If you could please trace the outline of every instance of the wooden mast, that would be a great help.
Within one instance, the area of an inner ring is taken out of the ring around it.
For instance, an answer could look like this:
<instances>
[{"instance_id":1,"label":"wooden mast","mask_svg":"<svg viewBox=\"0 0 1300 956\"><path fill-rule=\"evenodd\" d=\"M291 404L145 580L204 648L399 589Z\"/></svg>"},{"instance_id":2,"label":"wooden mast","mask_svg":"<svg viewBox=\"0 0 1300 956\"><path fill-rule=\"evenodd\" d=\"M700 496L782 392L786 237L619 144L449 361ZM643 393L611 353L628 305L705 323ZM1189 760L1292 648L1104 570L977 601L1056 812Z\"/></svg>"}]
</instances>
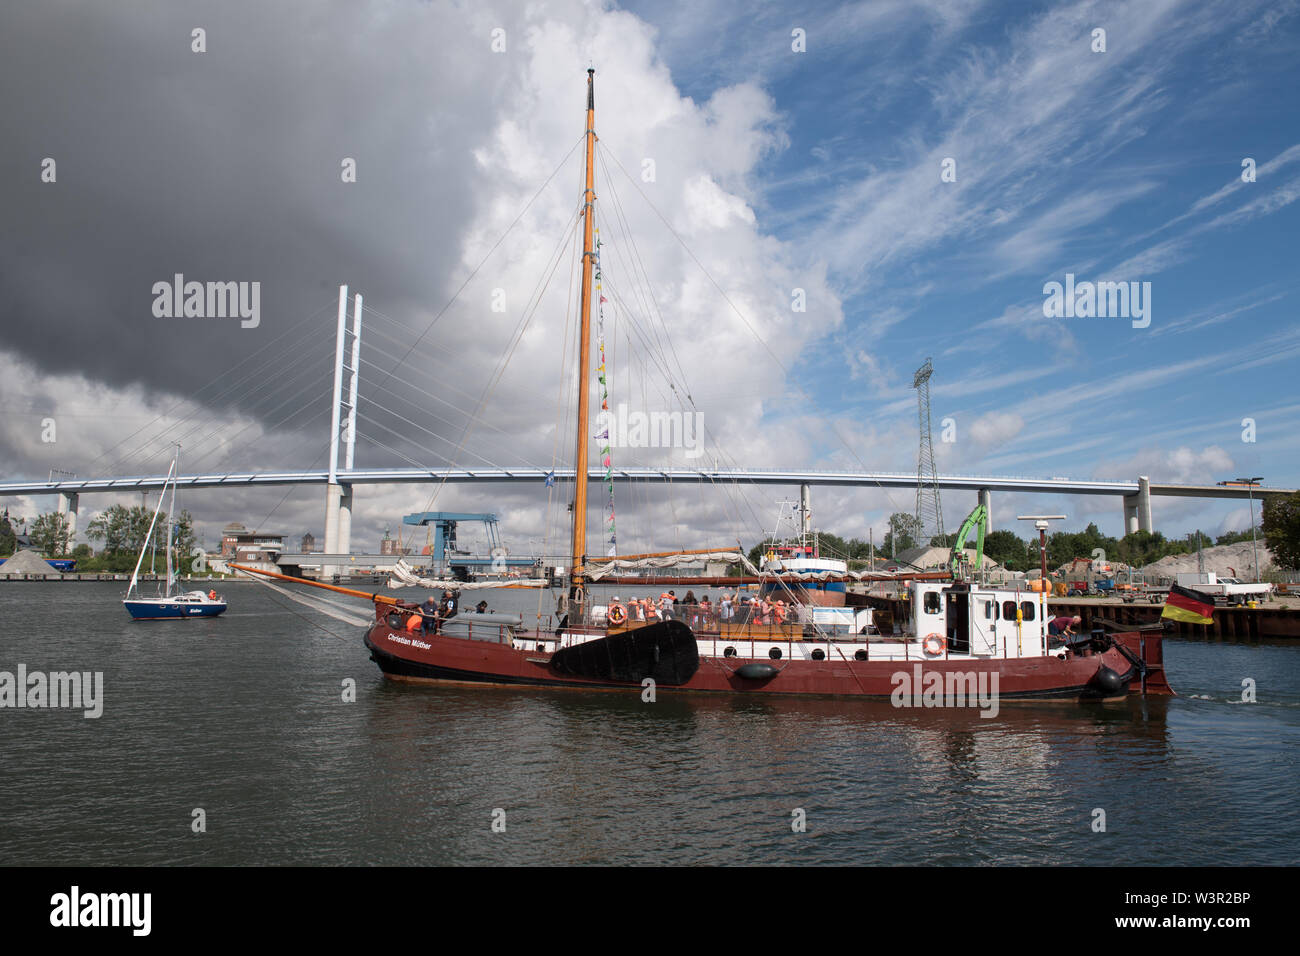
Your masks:
<instances>
[{"instance_id":1,"label":"wooden mast","mask_svg":"<svg viewBox=\"0 0 1300 956\"><path fill-rule=\"evenodd\" d=\"M570 570L570 598L582 601L583 579L582 569L586 559L586 525L589 431L589 353L592 276L595 255L593 245L594 172L596 138L594 128L594 69L588 69L586 127L586 187L582 214L584 218L584 248L582 264L581 305L578 375L578 403L575 475Z\"/></svg>"}]
</instances>

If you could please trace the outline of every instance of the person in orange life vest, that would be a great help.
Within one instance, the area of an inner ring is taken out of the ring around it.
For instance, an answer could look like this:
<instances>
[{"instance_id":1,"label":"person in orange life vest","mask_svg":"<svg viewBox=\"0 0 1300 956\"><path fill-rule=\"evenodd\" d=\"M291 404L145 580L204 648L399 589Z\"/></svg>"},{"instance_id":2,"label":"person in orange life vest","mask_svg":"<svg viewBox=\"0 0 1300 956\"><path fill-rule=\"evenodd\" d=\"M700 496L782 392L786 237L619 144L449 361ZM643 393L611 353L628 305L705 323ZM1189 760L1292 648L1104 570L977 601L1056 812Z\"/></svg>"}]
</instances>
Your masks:
<instances>
[{"instance_id":1,"label":"person in orange life vest","mask_svg":"<svg viewBox=\"0 0 1300 956\"><path fill-rule=\"evenodd\" d=\"M659 601L659 615L664 621L673 618L674 594L670 591L661 593Z\"/></svg>"}]
</instances>

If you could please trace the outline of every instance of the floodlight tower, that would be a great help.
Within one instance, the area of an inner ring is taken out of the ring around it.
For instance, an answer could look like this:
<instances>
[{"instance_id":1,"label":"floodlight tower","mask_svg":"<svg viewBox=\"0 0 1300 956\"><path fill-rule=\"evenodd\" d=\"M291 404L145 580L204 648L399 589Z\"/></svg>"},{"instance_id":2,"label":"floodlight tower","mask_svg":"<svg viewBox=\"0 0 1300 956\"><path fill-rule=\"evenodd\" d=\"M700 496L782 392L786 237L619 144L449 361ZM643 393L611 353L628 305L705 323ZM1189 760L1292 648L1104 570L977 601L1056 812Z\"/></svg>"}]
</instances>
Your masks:
<instances>
[{"instance_id":1,"label":"floodlight tower","mask_svg":"<svg viewBox=\"0 0 1300 956\"><path fill-rule=\"evenodd\" d=\"M931 360L928 356L926 362L915 372L913 386L918 392L919 435L918 478L915 513L920 535L924 542L932 535L944 535L943 520L931 434L931 424L929 382L933 370ZM931 485L927 492L926 485L927 476Z\"/></svg>"}]
</instances>

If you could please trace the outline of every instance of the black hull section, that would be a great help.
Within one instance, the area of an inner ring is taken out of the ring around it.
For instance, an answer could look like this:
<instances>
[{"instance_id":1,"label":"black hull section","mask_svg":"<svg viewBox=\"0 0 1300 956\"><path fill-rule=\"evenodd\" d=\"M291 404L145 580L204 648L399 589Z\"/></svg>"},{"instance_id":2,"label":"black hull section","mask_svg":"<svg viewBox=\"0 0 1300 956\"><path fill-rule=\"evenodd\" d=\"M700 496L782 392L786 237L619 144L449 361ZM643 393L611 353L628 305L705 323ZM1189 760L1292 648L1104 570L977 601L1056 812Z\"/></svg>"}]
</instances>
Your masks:
<instances>
[{"instance_id":1,"label":"black hull section","mask_svg":"<svg viewBox=\"0 0 1300 956\"><path fill-rule=\"evenodd\" d=\"M679 621L669 620L641 628L607 636L556 651L550 660L550 667L558 674L623 684L640 684L646 677L666 686L676 686L688 682L699 668L698 643L691 629Z\"/></svg>"}]
</instances>

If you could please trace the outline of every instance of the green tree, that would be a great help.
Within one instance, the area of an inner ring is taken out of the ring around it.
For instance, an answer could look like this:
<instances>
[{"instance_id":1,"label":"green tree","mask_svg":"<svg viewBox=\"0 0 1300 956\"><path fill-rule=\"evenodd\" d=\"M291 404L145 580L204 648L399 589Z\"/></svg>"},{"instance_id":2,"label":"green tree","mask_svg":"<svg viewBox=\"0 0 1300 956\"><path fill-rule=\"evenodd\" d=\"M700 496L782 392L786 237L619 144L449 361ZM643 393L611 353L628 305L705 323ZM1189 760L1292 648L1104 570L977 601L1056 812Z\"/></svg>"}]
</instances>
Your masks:
<instances>
[{"instance_id":1,"label":"green tree","mask_svg":"<svg viewBox=\"0 0 1300 956\"><path fill-rule=\"evenodd\" d=\"M173 535L173 545L175 557L175 563L178 573L190 573L193 557L191 553L197 542L192 515L184 509L176 519Z\"/></svg>"},{"instance_id":2,"label":"green tree","mask_svg":"<svg viewBox=\"0 0 1300 956\"><path fill-rule=\"evenodd\" d=\"M1219 536L1214 541L1214 545L1224 545L1252 541L1252 530L1249 528L1243 531L1229 532ZM1258 536L1262 537L1262 529L1257 526L1255 530ZM1208 536L1205 541L1205 546L1210 545Z\"/></svg>"},{"instance_id":3,"label":"green tree","mask_svg":"<svg viewBox=\"0 0 1300 956\"><path fill-rule=\"evenodd\" d=\"M1285 497L1269 495L1263 501L1261 525L1267 546L1277 564L1286 569L1300 569L1300 492Z\"/></svg>"},{"instance_id":4,"label":"green tree","mask_svg":"<svg viewBox=\"0 0 1300 956\"><path fill-rule=\"evenodd\" d=\"M890 557L914 547L921 533L921 523L914 514L902 513L893 513L889 519L889 528L881 545L880 552L883 556Z\"/></svg>"},{"instance_id":5,"label":"green tree","mask_svg":"<svg viewBox=\"0 0 1300 956\"><path fill-rule=\"evenodd\" d=\"M71 543L71 531L68 517L66 513L52 512L40 515L32 525L31 538L34 546L47 557L61 557L66 555Z\"/></svg>"},{"instance_id":6,"label":"green tree","mask_svg":"<svg viewBox=\"0 0 1300 956\"><path fill-rule=\"evenodd\" d=\"M94 517L87 527L86 536L92 540L104 542L104 551L110 554L129 553L138 553L146 542L150 524L153 519L153 511L140 506L128 508L121 505L114 505ZM161 516L154 529L154 544L161 548L166 538L166 521Z\"/></svg>"},{"instance_id":7,"label":"green tree","mask_svg":"<svg viewBox=\"0 0 1300 956\"><path fill-rule=\"evenodd\" d=\"M1009 530L997 530L988 534L985 539L985 555L995 562L1009 570L1024 571L1035 565L1036 557L1031 560L1030 552L1028 543Z\"/></svg>"},{"instance_id":8,"label":"green tree","mask_svg":"<svg viewBox=\"0 0 1300 956\"><path fill-rule=\"evenodd\" d=\"M13 529L7 509L0 518L0 557L8 557L16 552L16 535Z\"/></svg>"}]
</instances>

